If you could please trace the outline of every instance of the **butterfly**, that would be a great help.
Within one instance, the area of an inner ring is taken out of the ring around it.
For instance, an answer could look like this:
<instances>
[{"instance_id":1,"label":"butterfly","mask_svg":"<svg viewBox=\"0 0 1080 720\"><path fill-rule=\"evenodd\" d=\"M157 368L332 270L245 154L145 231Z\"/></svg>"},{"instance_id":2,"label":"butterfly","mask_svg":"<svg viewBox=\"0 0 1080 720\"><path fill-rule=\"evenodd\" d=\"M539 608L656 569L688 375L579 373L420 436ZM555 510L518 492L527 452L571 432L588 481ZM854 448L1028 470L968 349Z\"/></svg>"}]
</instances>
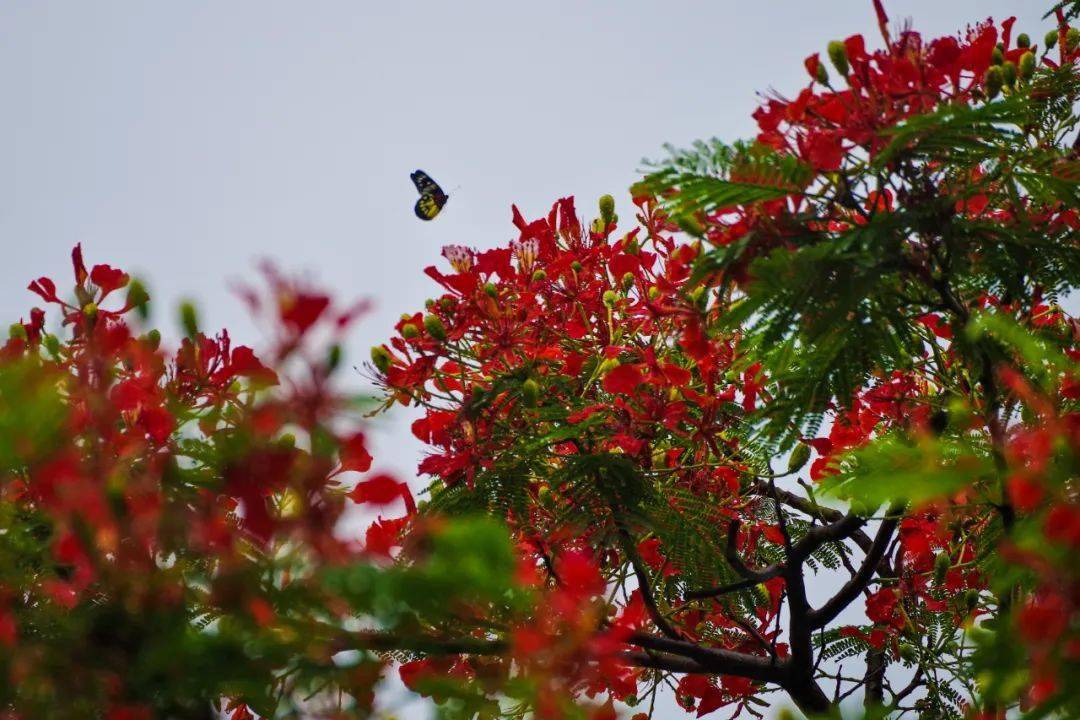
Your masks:
<instances>
[{"instance_id":1,"label":"butterfly","mask_svg":"<svg viewBox=\"0 0 1080 720\"><path fill-rule=\"evenodd\" d=\"M436 217L448 200L448 196L436 182L422 170L415 170L410 176L420 195L414 207L415 214L422 220L429 221Z\"/></svg>"}]
</instances>

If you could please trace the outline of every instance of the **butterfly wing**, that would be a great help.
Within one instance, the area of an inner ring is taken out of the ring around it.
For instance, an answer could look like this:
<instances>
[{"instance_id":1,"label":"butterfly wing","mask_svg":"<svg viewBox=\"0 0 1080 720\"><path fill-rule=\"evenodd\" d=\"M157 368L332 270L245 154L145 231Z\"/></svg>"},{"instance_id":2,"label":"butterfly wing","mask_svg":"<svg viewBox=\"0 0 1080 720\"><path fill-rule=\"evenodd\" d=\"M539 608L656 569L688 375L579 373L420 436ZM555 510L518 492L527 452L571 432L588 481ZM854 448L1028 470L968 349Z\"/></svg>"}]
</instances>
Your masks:
<instances>
[{"instance_id":1,"label":"butterfly wing","mask_svg":"<svg viewBox=\"0 0 1080 720\"><path fill-rule=\"evenodd\" d=\"M446 203L448 196L437 183L421 170L415 170L410 176L420 195L415 205L414 210L417 217L423 220L431 220L438 214Z\"/></svg>"}]
</instances>

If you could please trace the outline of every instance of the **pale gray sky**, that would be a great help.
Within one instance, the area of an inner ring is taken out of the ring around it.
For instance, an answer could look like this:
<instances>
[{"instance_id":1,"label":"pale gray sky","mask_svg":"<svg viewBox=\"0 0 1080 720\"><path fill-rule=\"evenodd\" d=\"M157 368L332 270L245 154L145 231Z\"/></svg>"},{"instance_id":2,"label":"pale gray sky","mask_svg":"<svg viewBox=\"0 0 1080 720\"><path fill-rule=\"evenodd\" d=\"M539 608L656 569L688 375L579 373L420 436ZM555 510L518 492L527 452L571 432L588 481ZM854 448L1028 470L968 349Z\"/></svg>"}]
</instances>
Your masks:
<instances>
[{"instance_id":1,"label":"pale gray sky","mask_svg":"<svg viewBox=\"0 0 1080 720\"><path fill-rule=\"evenodd\" d=\"M5 327L38 301L24 286L42 273L67 280L70 246L82 241L88 261L115 264L148 279L159 319L171 323L177 298L196 297L207 328L229 327L237 341L259 344L245 311L228 289L230 281L252 278L255 259L271 256L288 269L307 270L342 296L373 298L377 309L352 333L349 360L365 359L368 346L385 338L395 317L438 291L420 270L436 261L444 243L491 247L511 239L510 203L535 218L560 196L573 194L588 212L600 194L612 192L624 212L641 157L659 155L662 142L681 144L715 135L729 140L750 135L758 91L796 92L806 81L802 60L832 39L863 31L876 44L871 0L663 0L430 1L308 0L160 1L0 0L0 307ZM1048 25L1038 19L1050 0L886 0L893 21L911 17L926 35L948 34L985 17L1019 14L1018 28L1040 38ZM429 224L415 219L409 172L419 166L454 193L441 216ZM378 433L381 465L411 474L420 452L402 416Z\"/></svg>"}]
</instances>

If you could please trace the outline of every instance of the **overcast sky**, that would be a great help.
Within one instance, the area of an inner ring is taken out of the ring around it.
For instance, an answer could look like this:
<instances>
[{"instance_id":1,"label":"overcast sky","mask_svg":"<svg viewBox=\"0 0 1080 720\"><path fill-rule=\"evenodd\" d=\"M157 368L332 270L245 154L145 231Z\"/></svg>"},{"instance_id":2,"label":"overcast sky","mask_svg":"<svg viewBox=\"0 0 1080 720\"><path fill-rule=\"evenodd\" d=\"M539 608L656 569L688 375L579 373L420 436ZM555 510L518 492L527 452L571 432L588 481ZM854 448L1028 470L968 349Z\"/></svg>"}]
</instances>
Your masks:
<instances>
[{"instance_id":1,"label":"overcast sky","mask_svg":"<svg viewBox=\"0 0 1080 720\"><path fill-rule=\"evenodd\" d=\"M369 297L377 308L350 337L350 359L362 360L402 311L417 309L437 288L421 272L447 243L491 247L513 238L510 203L535 218L563 195L575 195L583 212L592 212L599 194L614 193L624 213L641 158L660 156L660 145L716 136L730 140L750 135L758 91L795 92L806 82L802 59L835 38L862 31L877 45L871 0L705 0L373 2L366 0L107 1L0 0L0 307L5 327L38 301L23 288L38 274L68 280L70 247L80 241L89 262L114 264L148 279L159 319L171 324L178 297L197 297L206 329L227 326L239 342L260 343L243 309L229 290L230 282L251 277L255 260L269 256L288 269L308 271L344 298ZM1048 25L1039 19L1048 0L886 0L893 21L910 17L927 36L954 32L973 21L1019 13L1018 29L1040 38ZM452 194L445 211L431 224L415 219L410 171L423 167ZM403 418L378 432L381 464L409 474L419 457Z\"/></svg>"}]
</instances>

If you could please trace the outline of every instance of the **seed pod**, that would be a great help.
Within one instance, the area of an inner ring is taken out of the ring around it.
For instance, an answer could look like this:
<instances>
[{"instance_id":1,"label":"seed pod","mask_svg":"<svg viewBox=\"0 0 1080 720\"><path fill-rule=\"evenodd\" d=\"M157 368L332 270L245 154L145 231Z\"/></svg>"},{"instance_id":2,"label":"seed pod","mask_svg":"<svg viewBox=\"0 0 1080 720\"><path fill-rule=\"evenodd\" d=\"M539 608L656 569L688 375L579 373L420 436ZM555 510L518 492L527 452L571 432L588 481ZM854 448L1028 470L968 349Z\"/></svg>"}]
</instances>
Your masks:
<instances>
[{"instance_id":1,"label":"seed pod","mask_svg":"<svg viewBox=\"0 0 1080 720\"><path fill-rule=\"evenodd\" d=\"M373 364L380 372L385 373L390 367L392 363L390 354L383 346L373 346L370 351L370 356Z\"/></svg>"},{"instance_id":2,"label":"seed pod","mask_svg":"<svg viewBox=\"0 0 1080 720\"><path fill-rule=\"evenodd\" d=\"M446 339L446 329L441 319L437 315L429 314L424 317L423 322L424 326L428 333L435 339L441 341Z\"/></svg>"},{"instance_id":3,"label":"seed pod","mask_svg":"<svg viewBox=\"0 0 1080 720\"><path fill-rule=\"evenodd\" d=\"M419 328L414 323L405 323L401 329L401 334L404 339L416 339L420 334Z\"/></svg>"},{"instance_id":4,"label":"seed pod","mask_svg":"<svg viewBox=\"0 0 1080 720\"><path fill-rule=\"evenodd\" d=\"M827 52L831 62L841 76L847 77L850 67L845 43L837 40L829 43L827 47Z\"/></svg>"},{"instance_id":5,"label":"seed pod","mask_svg":"<svg viewBox=\"0 0 1080 720\"><path fill-rule=\"evenodd\" d=\"M806 464L810 457L811 449L807 444L799 443L793 450L789 458L788 468L788 472L794 472L801 468Z\"/></svg>"}]
</instances>

